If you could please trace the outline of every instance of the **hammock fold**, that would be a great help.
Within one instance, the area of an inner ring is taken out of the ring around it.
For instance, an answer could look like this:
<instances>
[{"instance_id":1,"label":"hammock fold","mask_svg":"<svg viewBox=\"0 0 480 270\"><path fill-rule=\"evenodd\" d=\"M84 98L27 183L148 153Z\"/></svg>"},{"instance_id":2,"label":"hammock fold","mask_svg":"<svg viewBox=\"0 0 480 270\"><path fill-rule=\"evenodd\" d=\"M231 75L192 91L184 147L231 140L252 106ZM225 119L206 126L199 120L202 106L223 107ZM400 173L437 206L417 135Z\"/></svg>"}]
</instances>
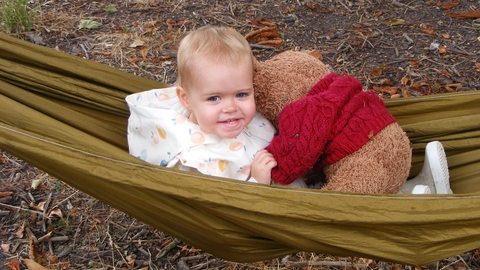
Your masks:
<instances>
[{"instance_id":1,"label":"hammock fold","mask_svg":"<svg viewBox=\"0 0 480 270\"><path fill-rule=\"evenodd\" d=\"M441 141L447 153L453 195L384 195L344 193L261 185L174 170L149 164L129 155L126 137L127 120L129 112L124 100L125 95L167 85L117 70L113 68L0 34L0 148L80 190L140 220L211 254L231 261L248 262L270 259L300 251L323 253L341 256L357 256L411 265L420 265L435 261L480 247L480 97L480 90L385 101L387 106L407 133L413 145L412 177L423 167L424 149L427 143L434 140Z\"/></svg>"}]
</instances>

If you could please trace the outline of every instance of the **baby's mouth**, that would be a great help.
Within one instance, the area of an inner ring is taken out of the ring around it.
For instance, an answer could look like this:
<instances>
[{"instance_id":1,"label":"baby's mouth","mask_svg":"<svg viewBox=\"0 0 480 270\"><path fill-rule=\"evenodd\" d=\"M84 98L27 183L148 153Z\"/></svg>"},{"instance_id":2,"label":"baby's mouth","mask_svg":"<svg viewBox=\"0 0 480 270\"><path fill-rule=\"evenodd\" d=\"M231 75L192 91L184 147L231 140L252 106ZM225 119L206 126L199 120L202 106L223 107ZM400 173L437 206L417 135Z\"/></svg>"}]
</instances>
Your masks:
<instances>
[{"instance_id":1,"label":"baby's mouth","mask_svg":"<svg viewBox=\"0 0 480 270\"><path fill-rule=\"evenodd\" d=\"M229 120L221 121L221 123L232 124L236 123L238 120L239 119L227 119Z\"/></svg>"}]
</instances>

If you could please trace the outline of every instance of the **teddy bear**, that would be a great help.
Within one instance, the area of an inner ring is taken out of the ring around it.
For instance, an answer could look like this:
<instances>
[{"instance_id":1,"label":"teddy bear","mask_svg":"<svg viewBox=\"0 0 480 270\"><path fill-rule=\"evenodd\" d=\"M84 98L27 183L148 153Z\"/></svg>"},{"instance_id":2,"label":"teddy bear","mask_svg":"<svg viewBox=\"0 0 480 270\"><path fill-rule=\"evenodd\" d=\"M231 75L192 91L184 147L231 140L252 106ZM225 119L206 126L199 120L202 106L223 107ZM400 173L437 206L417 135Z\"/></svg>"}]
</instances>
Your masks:
<instances>
[{"instance_id":1,"label":"teddy bear","mask_svg":"<svg viewBox=\"0 0 480 270\"><path fill-rule=\"evenodd\" d=\"M361 82L348 75L340 76L330 70L323 62L311 55L303 52L285 51L265 61L255 61L254 90L257 110L277 127L277 133L266 149L272 153L278 164L272 171L272 179L285 186L300 177L312 179L321 184L322 190L346 192L369 193L397 193L408 178L411 165L412 151L409 139L394 117L388 112L381 98L372 91L363 91Z\"/></svg>"}]
</instances>

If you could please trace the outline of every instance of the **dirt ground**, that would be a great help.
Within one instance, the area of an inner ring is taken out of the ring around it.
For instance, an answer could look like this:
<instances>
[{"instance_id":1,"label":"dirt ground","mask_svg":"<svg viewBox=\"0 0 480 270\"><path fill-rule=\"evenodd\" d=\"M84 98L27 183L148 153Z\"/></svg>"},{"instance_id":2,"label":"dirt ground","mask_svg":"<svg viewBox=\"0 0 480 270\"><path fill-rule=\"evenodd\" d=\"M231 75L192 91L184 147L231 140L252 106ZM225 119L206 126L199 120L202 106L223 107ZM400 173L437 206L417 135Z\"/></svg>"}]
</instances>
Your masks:
<instances>
[{"instance_id":1,"label":"dirt ground","mask_svg":"<svg viewBox=\"0 0 480 270\"><path fill-rule=\"evenodd\" d=\"M37 12L37 21L32 31L10 34L34 43L114 67L130 73L171 84L176 80L176 52L180 39L190 31L206 24L225 25L233 27L249 38L255 56L260 62L286 50L305 51L319 58L336 72L349 74L361 80L365 88L373 89L386 99L480 89L480 22L479 17L480 0L443 1L320 0L314 1L289 0L239 1L160 1L138 0L110 1L87 1L73 0L37 1L31 0L28 6ZM247 264L231 262L215 257L146 225L73 188L16 158L0 150L0 239L2 251L0 255L0 269L26 269L30 257L49 269L328 269L412 269L412 267L362 258L336 256L303 252L272 260ZM473 250L421 267L425 269L478 269L480 265L480 250Z\"/></svg>"}]
</instances>

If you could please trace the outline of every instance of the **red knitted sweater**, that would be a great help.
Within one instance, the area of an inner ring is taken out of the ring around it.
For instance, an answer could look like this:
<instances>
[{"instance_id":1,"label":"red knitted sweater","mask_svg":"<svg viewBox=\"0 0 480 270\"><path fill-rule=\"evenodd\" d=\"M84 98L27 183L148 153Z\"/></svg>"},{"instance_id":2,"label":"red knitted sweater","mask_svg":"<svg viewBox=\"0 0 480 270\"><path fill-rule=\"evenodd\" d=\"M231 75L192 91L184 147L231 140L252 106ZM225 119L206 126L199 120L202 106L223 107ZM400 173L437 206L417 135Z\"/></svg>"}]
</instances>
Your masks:
<instances>
[{"instance_id":1,"label":"red knitted sweater","mask_svg":"<svg viewBox=\"0 0 480 270\"><path fill-rule=\"evenodd\" d=\"M387 110L382 100L372 91L363 91L361 83L351 76L340 76L331 73L312 87L307 96L289 104L283 109L279 116L278 134L273 139L266 149L273 154L278 164L272 171L272 178L284 185L289 184L309 171L317 162L322 166L335 163L346 156L357 151L375 135L385 127L396 120Z\"/></svg>"}]
</instances>

